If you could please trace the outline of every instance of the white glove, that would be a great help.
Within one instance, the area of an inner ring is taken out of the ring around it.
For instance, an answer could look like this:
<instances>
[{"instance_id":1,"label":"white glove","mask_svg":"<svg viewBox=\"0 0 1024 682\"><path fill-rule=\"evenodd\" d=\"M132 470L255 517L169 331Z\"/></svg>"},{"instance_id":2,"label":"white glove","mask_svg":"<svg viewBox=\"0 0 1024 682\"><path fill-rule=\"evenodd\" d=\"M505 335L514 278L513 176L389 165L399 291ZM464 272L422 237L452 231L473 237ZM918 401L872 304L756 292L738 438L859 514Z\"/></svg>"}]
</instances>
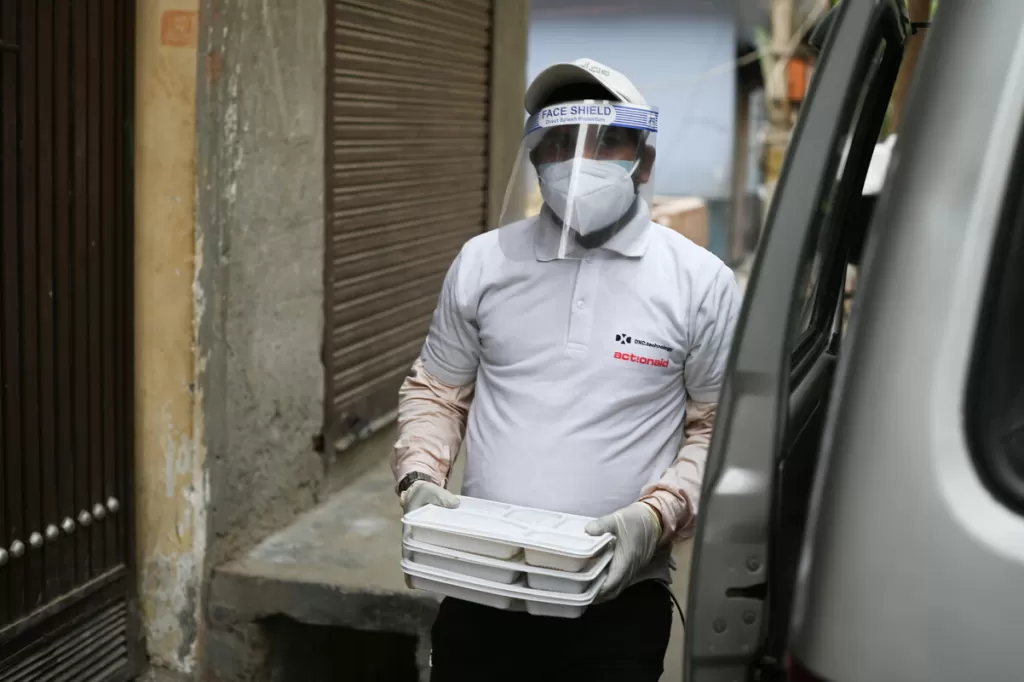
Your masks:
<instances>
[{"instance_id":1,"label":"white glove","mask_svg":"<svg viewBox=\"0 0 1024 682\"><path fill-rule=\"evenodd\" d=\"M605 580L599 589L596 601L605 601L616 597L629 586L636 575L649 564L655 553L662 533L661 523L654 509L646 503L636 502L611 514L592 521L584 528L589 535L613 534L616 538L613 554Z\"/></svg>"},{"instance_id":2,"label":"white glove","mask_svg":"<svg viewBox=\"0 0 1024 682\"><path fill-rule=\"evenodd\" d=\"M400 502L406 514L423 506L432 505L453 509L459 506L460 502L459 497L440 486L427 481L417 480L412 483L410 487L401 494Z\"/></svg>"}]
</instances>

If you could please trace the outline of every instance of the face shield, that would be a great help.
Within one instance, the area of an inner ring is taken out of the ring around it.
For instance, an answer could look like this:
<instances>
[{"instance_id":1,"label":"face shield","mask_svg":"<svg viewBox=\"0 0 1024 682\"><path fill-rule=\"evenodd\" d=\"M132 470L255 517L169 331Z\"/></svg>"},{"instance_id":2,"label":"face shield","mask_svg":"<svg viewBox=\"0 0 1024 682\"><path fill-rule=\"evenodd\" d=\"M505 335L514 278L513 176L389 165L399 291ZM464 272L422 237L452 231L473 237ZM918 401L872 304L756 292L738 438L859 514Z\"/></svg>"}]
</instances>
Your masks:
<instances>
[{"instance_id":1,"label":"face shield","mask_svg":"<svg viewBox=\"0 0 1024 682\"><path fill-rule=\"evenodd\" d=\"M540 236L551 258L580 258L590 250L600 248L632 228L641 229L650 221L650 206L653 190L653 170L658 115L655 107L586 100L553 105L541 109L527 120L516 161L506 192L499 223L500 228L525 219L539 219Z\"/></svg>"}]
</instances>

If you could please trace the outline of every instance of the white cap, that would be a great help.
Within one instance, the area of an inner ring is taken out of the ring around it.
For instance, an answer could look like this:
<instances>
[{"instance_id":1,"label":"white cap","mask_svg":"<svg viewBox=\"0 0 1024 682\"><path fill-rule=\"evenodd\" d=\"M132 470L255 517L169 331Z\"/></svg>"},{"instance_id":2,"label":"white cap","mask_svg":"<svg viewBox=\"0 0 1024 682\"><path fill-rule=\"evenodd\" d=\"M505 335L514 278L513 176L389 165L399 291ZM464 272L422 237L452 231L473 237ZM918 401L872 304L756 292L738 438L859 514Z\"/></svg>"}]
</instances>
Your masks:
<instances>
[{"instance_id":1,"label":"white cap","mask_svg":"<svg viewBox=\"0 0 1024 682\"><path fill-rule=\"evenodd\" d=\"M569 63L554 64L543 71L533 80L526 93L524 101L526 112L532 116L541 107L552 92L566 85L589 83L596 84L606 89L618 100L628 104L646 105L646 100L628 78L621 73L596 61L586 58L581 58Z\"/></svg>"}]
</instances>

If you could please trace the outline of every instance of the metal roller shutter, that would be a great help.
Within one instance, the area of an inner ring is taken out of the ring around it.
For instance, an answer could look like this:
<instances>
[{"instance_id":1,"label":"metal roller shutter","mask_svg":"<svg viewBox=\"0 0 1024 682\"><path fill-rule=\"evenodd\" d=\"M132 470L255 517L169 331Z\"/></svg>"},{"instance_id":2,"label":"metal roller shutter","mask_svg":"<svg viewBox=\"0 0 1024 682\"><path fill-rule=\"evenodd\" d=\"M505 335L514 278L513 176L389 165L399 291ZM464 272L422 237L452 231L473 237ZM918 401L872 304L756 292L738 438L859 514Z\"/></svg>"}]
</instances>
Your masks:
<instances>
[{"instance_id":1,"label":"metal roller shutter","mask_svg":"<svg viewBox=\"0 0 1024 682\"><path fill-rule=\"evenodd\" d=\"M465 241L485 228L487 209L488 143L492 0L330 0L328 26L325 311L325 433L329 449L392 413L397 403L397 392L424 339L446 269Z\"/></svg>"}]
</instances>

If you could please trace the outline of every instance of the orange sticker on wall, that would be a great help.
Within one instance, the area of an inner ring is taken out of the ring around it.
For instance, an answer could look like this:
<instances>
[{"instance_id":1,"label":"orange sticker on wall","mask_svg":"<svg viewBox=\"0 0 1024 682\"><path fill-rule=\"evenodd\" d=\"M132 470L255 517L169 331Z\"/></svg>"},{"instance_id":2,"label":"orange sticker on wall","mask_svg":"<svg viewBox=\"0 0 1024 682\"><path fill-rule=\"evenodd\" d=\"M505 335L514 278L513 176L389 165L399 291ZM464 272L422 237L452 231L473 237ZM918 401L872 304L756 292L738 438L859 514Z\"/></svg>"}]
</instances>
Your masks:
<instances>
[{"instance_id":1,"label":"orange sticker on wall","mask_svg":"<svg viewBox=\"0 0 1024 682\"><path fill-rule=\"evenodd\" d=\"M197 44L198 26L198 15L197 11L179 10L168 10L161 15L161 42L162 46L179 47L192 47Z\"/></svg>"}]
</instances>

